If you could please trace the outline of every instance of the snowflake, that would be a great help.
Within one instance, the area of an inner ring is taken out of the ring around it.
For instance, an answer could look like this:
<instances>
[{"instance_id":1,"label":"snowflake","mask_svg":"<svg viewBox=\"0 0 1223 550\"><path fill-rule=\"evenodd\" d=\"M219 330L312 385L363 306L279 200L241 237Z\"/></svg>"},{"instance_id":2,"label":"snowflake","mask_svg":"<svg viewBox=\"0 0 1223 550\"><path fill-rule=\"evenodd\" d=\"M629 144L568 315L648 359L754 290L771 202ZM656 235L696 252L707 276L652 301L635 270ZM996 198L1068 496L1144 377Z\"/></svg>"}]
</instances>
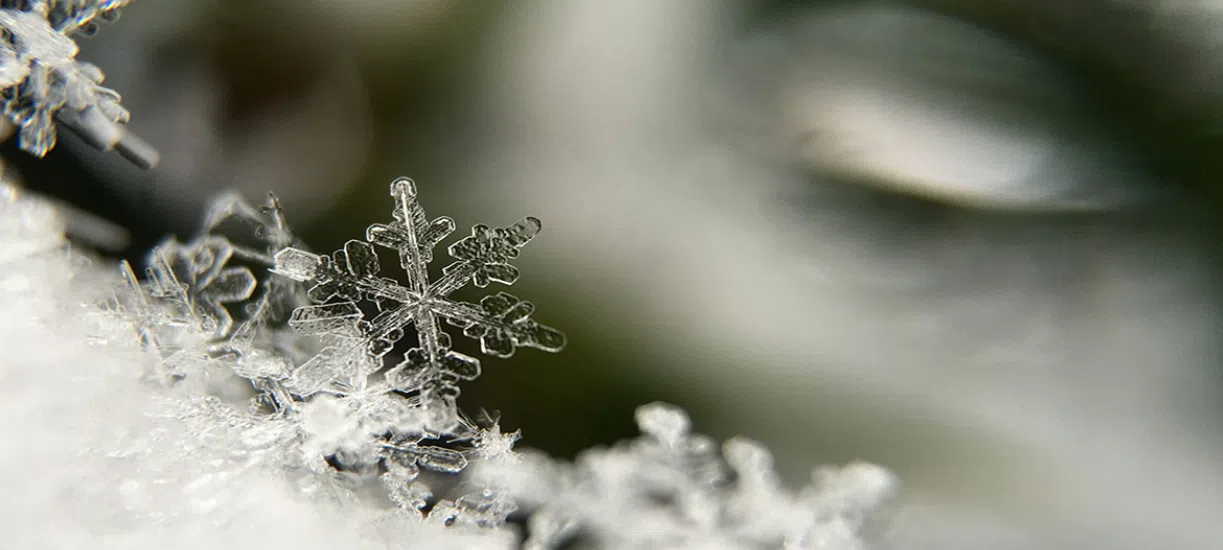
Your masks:
<instances>
[{"instance_id":1,"label":"snowflake","mask_svg":"<svg viewBox=\"0 0 1223 550\"><path fill-rule=\"evenodd\" d=\"M96 28L95 19L113 20L131 0L2 0L0 7L0 110L18 129L18 139L21 149L41 157L56 145L56 120L77 132L90 144L104 150L116 149L129 160L145 168L156 165L157 153L151 146L124 131L121 125L129 120L129 113L120 103L120 95L113 90L102 86L104 75L98 67L76 59L78 47L72 36L76 34L91 34Z\"/></svg>"},{"instance_id":2,"label":"snowflake","mask_svg":"<svg viewBox=\"0 0 1223 550\"><path fill-rule=\"evenodd\" d=\"M271 276L268 272L275 264L274 255L284 248L301 245L289 228L276 195L269 193L266 204L258 209L251 206L236 191L222 195L214 200L206 216L200 238L221 238L231 251L233 258L257 268L251 273L259 287L240 301L250 298L243 309L244 319L230 332L221 331L233 350L240 353L251 349L255 339L267 331L283 324L292 309L307 303L302 284L280 277Z\"/></svg>"},{"instance_id":3,"label":"snowflake","mask_svg":"<svg viewBox=\"0 0 1223 550\"><path fill-rule=\"evenodd\" d=\"M129 293L112 301L113 306L123 311L146 347L156 351L165 375L182 377L182 355L250 355L262 348L293 356L278 330L293 308L307 303L301 284L270 275L274 253L297 241L288 229L276 197L270 194L266 207L255 209L234 192L215 199L198 236L184 243L171 236L152 249L146 257L145 281L141 283L127 261L120 264ZM280 361L250 361L235 365L236 374L249 379L276 408L289 402L285 390L276 383L273 374L287 370Z\"/></svg>"},{"instance_id":4,"label":"snowflake","mask_svg":"<svg viewBox=\"0 0 1223 550\"><path fill-rule=\"evenodd\" d=\"M505 359L521 346L556 352L566 344L563 333L532 320L533 305L503 291L483 298L478 305L452 300L450 294L469 283L482 288L494 281L508 285L516 281L519 271L509 263L542 227L539 220L529 216L508 227L494 229L476 224L471 234L447 248L455 261L444 268L438 281L430 281L428 269L434 247L456 228L453 219L444 216L429 221L417 199L417 190L411 179L399 178L389 188L395 200L394 222L369 226L365 241L351 240L329 258L289 247L275 255L275 272L297 281L310 282L309 297L316 305L297 308L289 324L303 334L325 335L339 341L294 371L289 387L303 396L326 390L341 393L395 391L414 395L430 416L429 426L442 432L457 422L455 401L460 381L474 379L481 373L478 359L452 350L450 337L441 327L442 320L463 329L463 334L479 340L484 354ZM417 335L419 344L408 351L404 360L386 373L376 386L368 386L368 377L382 367L382 359L411 326ZM395 250L406 275L406 284L379 275L380 267L375 245ZM377 313L369 320L358 304L371 301Z\"/></svg>"},{"instance_id":5,"label":"snowflake","mask_svg":"<svg viewBox=\"0 0 1223 550\"><path fill-rule=\"evenodd\" d=\"M172 238L159 245L150 255L150 264L148 268L148 282L154 296L166 298L179 302L188 314L195 316L201 329L221 335L229 334L234 320L225 305L248 300L258 283L249 268L243 267L226 267L233 253L233 247L223 238L208 236L184 244Z\"/></svg>"}]
</instances>

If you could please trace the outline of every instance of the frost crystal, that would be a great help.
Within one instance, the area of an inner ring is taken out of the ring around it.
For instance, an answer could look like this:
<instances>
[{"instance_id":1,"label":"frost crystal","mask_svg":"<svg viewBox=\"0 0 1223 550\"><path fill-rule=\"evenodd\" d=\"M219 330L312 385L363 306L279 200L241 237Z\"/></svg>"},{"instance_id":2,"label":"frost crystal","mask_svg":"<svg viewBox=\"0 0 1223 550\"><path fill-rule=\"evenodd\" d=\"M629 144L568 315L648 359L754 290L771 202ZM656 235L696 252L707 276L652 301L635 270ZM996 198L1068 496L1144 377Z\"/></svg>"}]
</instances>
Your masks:
<instances>
[{"instance_id":1,"label":"frost crystal","mask_svg":"<svg viewBox=\"0 0 1223 550\"><path fill-rule=\"evenodd\" d=\"M147 347L157 351L164 376L182 377L181 356L234 354L244 357L234 368L237 375L250 379L263 393L262 397L279 405L289 402L282 387L269 381L287 371L286 360L295 355L294 343L283 338L278 325L283 325L293 307L307 303L301 285L270 274L274 252L296 241L287 227L275 196L270 196L267 205L256 210L235 194L227 194L214 201L199 235L184 243L170 236L147 254L144 284L137 280L135 271L125 261L120 268L130 292L115 300ZM259 350L279 352L275 359L255 353Z\"/></svg>"},{"instance_id":2,"label":"frost crystal","mask_svg":"<svg viewBox=\"0 0 1223 550\"><path fill-rule=\"evenodd\" d=\"M144 283L126 263L122 270L130 291L114 301L161 366L154 377L180 387L201 388L212 399L224 396L216 389L220 381L247 381L245 393L253 393L250 422L276 426L277 440L298 442L286 462L311 473L307 493L351 496L377 479L399 511L440 524L487 528L501 526L516 505L496 487L477 486L451 500L433 493L421 474L455 476L472 460L495 461L513 460L517 432L504 435L491 417L477 425L457 411L458 380L472 378L480 371L477 360L450 350L448 336L438 328L443 320L461 327L491 355L508 356L520 345L556 351L564 345L564 335L530 320L531 305L503 292L485 298L479 306L447 299L449 294L470 281L481 287L492 281L512 282L518 273L508 262L539 229L539 221L530 217L505 230L477 226L471 236L449 247L456 260L435 283L429 283L426 267L434 246L454 229L447 217L426 225L410 179L393 183L398 209L394 222L370 227L370 242L351 241L333 257L321 257L299 248L273 195L262 209L254 209L233 193L215 201L198 236L183 243L171 237L149 252ZM408 327L416 328L419 344L405 352L403 361L375 384L366 383ZM374 244L395 248L409 277L408 287L375 275L379 269ZM361 308L370 304L378 313L368 322Z\"/></svg>"},{"instance_id":3,"label":"frost crystal","mask_svg":"<svg viewBox=\"0 0 1223 550\"><path fill-rule=\"evenodd\" d=\"M637 418L643 437L607 450L586 451L574 465L558 464L540 456L524 455L525 461L489 463L478 470L476 478L505 487L529 513L527 549L558 548L575 539L589 540L597 547L624 548L766 548L844 550L864 548L863 532L873 513L897 488L894 476L878 467L858 462L839 469L817 469L810 485L796 493L786 490L774 472L771 453L759 443L739 438L726 441L720 448L712 439L691 433L688 415L674 406L656 403L639 408Z\"/></svg>"},{"instance_id":4,"label":"frost crystal","mask_svg":"<svg viewBox=\"0 0 1223 550\"><path fill-rule=\"evenodd\" d=\"M202 328L221 334L228 334L234 321L224 305L245 300L250 297L256 285L256 281L250 270L244 267L226 267L234 249L226 240L214 237L206 237L184 245L172 239L160 245L151 256L151 264L149 268L150 282L157 296L170 297L179 301L191 312L199 315Z\"/></svg>"},{"instance_id":5,"label":"frost crystal","mask_svg":"<svg viewBox=\"0 0 1223 550\"><path fill-rule=\"evenodd\" d=\"M102 86L104 75L98 67L75 59L79 48L72 37L76 34L91 34L96 28L96 19L113 20L131 0L0 0L0 110L18 129L19 146L24 150L41 157L53 148L56 142L56 120L75 130L90 144L103 150L118 149L126 158L145 168L156 165L158 155L153 148L123 130L122 126L129 118L129 112L121 106L119 93Z\"/></svg>"},{"instance_id":6,"label":"frost crystal","mask_svg":"<svg viewBox=\"0 0 1223 550\"><path fill-rule=\"evenodd\" d=\"M484 297L478 305L452 300L450 294L469 283L482 288L494 281L509 285L516 281L519 271L509 263L542 228L539 220L529 216L508 227L494 229L477 224L469 235L447 248L454 261L443 269L441 278L431 282L428 270L434 247L456 228L453 219L443 216L430 221L417 200L417 190L411 179L401 178L391 183L390 190L395 200L394 222L369 226L365 241L351 240L331 256L320 256L295 248L286 248L275 255L276 273L311 284L308 297L318 305L297 308L289 323L301 333L330 336L337 342L296 370L290 382L292 390L306 396L320 391L381 393L389 390L414 395L429 416L429 426L444 432L458 421L455 403L459 381L474 379L481 373L479 360L451 349L451 338L441 328L441 320L463 329L464 336L479 339L483 353L502 358L511 356L519 346L555 352L564 347L564 334L531 320L534 306L504 291ZM419 340L399 364L385 373L384 380L369 388L367 378L382 367L382 359L411 326ZM381 269L375 245L395 251L406 274L406 283L379 276ZM360 306L362 301L370 302L376 313L368 320Z\"/></svg>"},{"instance_id":7,"label":"frost crystal","mask_svg":"<svg viewBox=\"0 0 1223 550\"><path fill-rule=\"evenodd\" d=\"M158 490L162 473L153 482L122 480L119 499L148 518L164 521L163 504L133 506L147 491L165 493L165 501L203 518L225 513L254 478L282 482L288 498L352 515L352 527L374 548L428 547L557 548L572 542L602 548L760 548L860 550L873 522L872 514L896 487L890 473L866 463L815 471L811 485L795 493L782 486L764 446L742 438L719 444L693 432L690 418L677 407L655 403L637 410L642 437L609 449L587 451L572 465L514 449L519 432L503 433L494 414L471 420L457 409L458 382L479 374L479 361L451 349L442 321L462 328L488 355L504 357L525 346L554 351L565 345L563 335L530 319L531 305L501 291L474 305L450 299L451 293L467 284L513 283L519 273L509 263L541 227L533 217L499 230L480 225L447 249L454 260L432 281L427 270L435 246L455 229L449 217L427 220L411 180L399 179L390 186L396 205L392 223L370 225L365 241L353 240L331 256L319 256L298 247L273 196L263 209L254 209L233 194L216 201L199 235L185 243L170 238L150 253L146 280L140 283L129 265L122 270L130 291L113 303L160 365L159 387L166 389L153 415L177 440L160 444L158 454L184 453L183 486ZM146 461L162 435L152 434L107 446L107 457ZM376 246L393 250L406 274L406 283L382 277ZM395 367L376 377L410 327L417 337ZM234 396L252 396L246 409L235 405ZM236 380L246 391L232 392Z\"/></svg>"}]
</instances>

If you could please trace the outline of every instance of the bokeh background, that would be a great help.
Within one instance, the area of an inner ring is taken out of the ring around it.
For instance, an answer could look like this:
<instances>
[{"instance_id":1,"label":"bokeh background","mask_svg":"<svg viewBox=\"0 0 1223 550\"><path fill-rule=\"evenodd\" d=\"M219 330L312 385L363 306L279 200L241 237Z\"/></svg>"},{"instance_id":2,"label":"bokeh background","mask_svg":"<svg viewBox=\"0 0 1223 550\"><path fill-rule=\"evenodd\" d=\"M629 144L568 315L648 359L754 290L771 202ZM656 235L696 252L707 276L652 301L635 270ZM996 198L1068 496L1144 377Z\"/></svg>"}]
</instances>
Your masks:
<instances>
[{"instance_id":1,"label":"bokeh background","mask_svg":"<svg viewBox=\"0 0 1223 550\"><path fill-rule=\"evenodd\" d=\"M331 251L389 215L388 183L401 174L415 178L428 214L453 216L460 227L509 224L528 214L544 219L544 232L524 250L516 293L536 303L539 321L566 330L571 346L556 356L525 350L509 361L486 360L484 377L464 388L464 406L498 411L504 427L524 430L523 444L564 456L633 435L632 410L659 399L686 407L701 430L717 437L747 434L772 446L783 473L797 481L815 464L863 459L891 467L907 485L893 525L895 545L907 548L1214 548L1223 535L1223 372L1220 368L1219 216L1223 209L1223 3L1207 0L911 0L907 1L589 0L143 0L82 44L82 57L102 66L134 115L129 129L160 148L162 164L145 173L68 135L46 159L33 159L6 143L3 158L27 186L75 206L73 233L80 244L136 261L165 234L192 235L211 196L236 188L255 201L275 191L297 231L315 251Z\"/></svg>"}]
</instances>

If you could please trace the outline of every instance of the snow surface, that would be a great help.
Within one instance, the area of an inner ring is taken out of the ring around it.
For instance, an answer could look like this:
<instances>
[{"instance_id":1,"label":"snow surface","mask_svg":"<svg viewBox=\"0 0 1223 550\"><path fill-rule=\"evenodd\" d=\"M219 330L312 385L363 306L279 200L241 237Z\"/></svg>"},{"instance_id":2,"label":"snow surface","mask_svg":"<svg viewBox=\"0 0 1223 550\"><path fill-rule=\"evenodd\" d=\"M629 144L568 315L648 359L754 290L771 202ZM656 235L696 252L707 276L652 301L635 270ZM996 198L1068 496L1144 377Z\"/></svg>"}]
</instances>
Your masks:
<instances>
[{"instance_id":1,"label":"snow surface","mask_svg":"<svg viewBox=\"0 0 1223 550\"><path fill-rule=\"evenodd\" d=\"M0 539L7 548L183 549L196 548L468 548L555 547L577 537L600 548L776 548L847 549L864 547L858 531L869 527L870 514L895 490L895 479L883 469L865 464L816 471L811 486L794 493L779 485L766 449L748 440L731 440L721 447L691 432L687 416L677 408L657 403L639 409L640 439L586 452L574 466L511 449L518 433L502 434L495 424L476 430L464 452L393 442L399 452L371 471L324 461L384 437L370 432L368 412L327 394L302 399L295 414L250 409L223 386L243 378L232 362L204 352L216 332L182 325L173 355L152 344L129 309L114 297L125 286L120 270L72 251L62 239L63 224L49 206L5 186L0 189L0 345L0 446L7 451L0 457ZM471 461L479 475L450 479L435 496L423 482L422 470L457 471ZM518 523L505 521L515 510L531 533L525 542ZM165 376L170 361L178 362L174 376ZM269 359L252 353L247 365ZM153 299L146 307L166 307Z\"/></svg>"}]
</instances>

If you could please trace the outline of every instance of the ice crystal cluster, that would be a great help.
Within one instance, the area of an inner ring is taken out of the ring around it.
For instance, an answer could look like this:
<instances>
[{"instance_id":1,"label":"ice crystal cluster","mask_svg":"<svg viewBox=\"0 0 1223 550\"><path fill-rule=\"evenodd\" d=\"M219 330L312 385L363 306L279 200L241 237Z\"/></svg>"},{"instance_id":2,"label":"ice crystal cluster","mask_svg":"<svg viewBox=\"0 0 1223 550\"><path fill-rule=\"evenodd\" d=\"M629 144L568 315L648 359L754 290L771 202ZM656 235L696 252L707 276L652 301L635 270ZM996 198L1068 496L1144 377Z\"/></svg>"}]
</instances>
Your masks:
<instances>
[{"instance_id":1,"label":"ice crystal cluster","mask_svg":"<svg viewBox=\"0 0 1223 550\"><path fill-rule=\"evenodd\" d=\"M97 66L77 59L78 49L74 36L96 32L98 20L113 20L131 0L0 0L0 108L7 119L17 128L18 144L23 150L42 157L55 146L57 139L56 121L75 130L89 143L101 149L115 149L138 165L149 167L157 162L156 152L137 138L126 133L122 125L128 121L130 113L121 105L119 93L102 85L104 75Z\"/></svg>"},{"instance_id":2,"label":"ice crystal cluster","mask_svg":"<svg viewBox=\"0 0 1223 550\"><path fill-rule=\"evenodd\" d=\"M527 549L555 548L582 535L611 548L741 548L848 549L864 547L859 536L868 526L868 513L878 508L894 488L895 480L885 469L859 462L840 469L826 468L815 470L811 484L796 494L783 486L774 472L771 453L757 442L741 438L730 439L719 446L710 438L690 433L690 420L682 410L670 405L655 403L639 407L635 418L643 436L613 448L587 451L573 464L559 464L538 454L520 453L520 460L507 467L503 462L478 464L476 478L485 477L508 488L519 504L529 511Z\"/></svg>"},{"instance_id":3,"label":"ice crystal cluster","mask_svg":"<svg viewBox=\"0 0 1223 550\"><path fill-rule=\"evenodd\" d=\"M445 327L477 343L482 355L505 358L521 347L559 352L565 336L533 319L533 305L501 290L470 304L452 297L463 286L509 285L519 277L511 262L540 229L540 221L529 217L501 229L478 225L446 248L450 262L431 273L434 250L454 229L453 219L426 217L410 179L392 182L393 216L331 255L313 254L294 238L275 199L256 209L232 194L217 201L200 234L185 242L170 238L149 253L142 279L126 263L116 272L67 252L53 210L6 187L0 201L0 329L9 356L0 366L0 439L7 450L0 459L0 481L15 504L0 504L0 539L14 547L61 548L267 547L326 548L557 548L573 544L599 548L862 548L872 512L895 487L892 476L865 463L817 471L810 486L796 492L786 489L774 473L767 449L746 439L721 444L692 432L684 412L657 402L638 409L639 439L585 452L572 464L514 448L519 433L503 433L492 414L465 415L458 402L459 384L480 374L480 360L458 351ZM399 278L383 271L382 257L398 258Z\"/></svg>"}]
</instances>

